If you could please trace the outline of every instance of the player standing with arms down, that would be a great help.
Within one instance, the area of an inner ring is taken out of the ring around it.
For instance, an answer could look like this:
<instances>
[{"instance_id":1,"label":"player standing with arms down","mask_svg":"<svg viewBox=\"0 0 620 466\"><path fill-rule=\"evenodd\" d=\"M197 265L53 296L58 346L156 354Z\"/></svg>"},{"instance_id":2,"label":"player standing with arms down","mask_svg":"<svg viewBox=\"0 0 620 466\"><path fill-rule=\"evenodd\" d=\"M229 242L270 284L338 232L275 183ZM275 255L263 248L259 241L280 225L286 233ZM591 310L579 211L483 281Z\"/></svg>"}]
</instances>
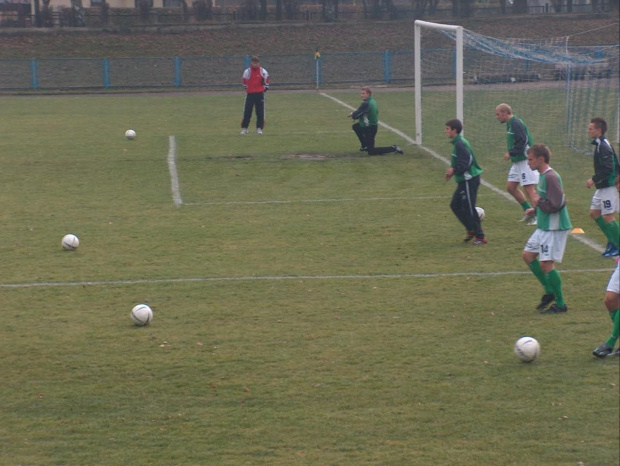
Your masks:
<instances>
[{"instance_id":1,"label":"player standing with arms down","mask_svg":"<svg viewBox=\"0 0 620 466\"><path fill-rule=\"evenodd\" d=\"M612 354L620 355L620 348L613 352L613 349L620 336L620 257L617 262L617 266L610 278L606 291L604 302L612 322L612 332L608 339L592 352L596 357L603 358ZM620 175L615 178L615 186L618 192L617 195L620 195Z\"/></svg>"},{"instance_id":2,"label":"player standing with arms down","mask_svg":"<svg viewBox=\"0 0 620 466\"><path fill-rule=\"evenodd\" d=\"M362 87L360 94L362 101L359 107L347 116L359 121L352 126L361 144L360 151L367 151L369 155L379 155L396 152L400 154L404 153L401 148L396 145L385 147L375 147L375 137L378 131L378 122L379 108L372 96L372 90L368 87Z\"/></svg>"},{"instance_id":3,"label":"player standing with arms down","mask_svg":"<svg viewBox=\"0 0 620 466\"><path fill-rule=\"evenodd\" d=\"M460 134L463 126L460 120L452 119L445 123L445 134L453 145L453 149L450 166L445 173L446 182L453 177L457 183L457 188L454 192L450 206L455 215L466 228L467 235L463 241L467 242L475 238L472 244L477 245L487 244L487 240L481 226L481 222L476 207L477 192L480 184L480 176L483 170L478 164L469 142Z\"/></svg>"},{"instance_id":4,"label":"player standing with arms down","mask_svg":"<svg viewBox=\"0 0 620 466\"><path fill-rule=\"evenodd\" d=\"M618 172L618 160L613 148L606 138L607 124L605 120L597 117L592 119L588 127L588 135L593 139L592 143L595 147L593 157L595 174L585 182L588 189L595 185L596 190L592 198L590 210L590 216L597 224L608 240L607 246L602 255L606 257L618 256L620 244L620 229L618 223L615 219L615 212L619 211L618 193L614 187L614 181Z\"/></svg>"},{"instance_id":5,"label":"player standing with arms down","mask_svg":"<svg viewBox=\"0 0 620 466\"><path fill-rule=\"evenodd\" d=\"M242 82L246 90L246 96L244 106L244 112L241 124L241 134L244 135L248 133L248 128L252 115L254 106L256 110L256 126L258 134L263 134L263 130L265 121L265 101L264 94L269 88L269 75L267 71L260 66L260 61L256 55L251 58L251 66L245 70L242 76Z\"/></svg>"},{"instance_id":6,"label":"player standing with arms down","mask_svg":"<svg viewBox=\"0 0 620 466\"><path fill-rule=\"evenodd\" d=\"M537 308L543 314L553 314L567 312L567 306L563 297L561 276L555 268L555 262L562 261L569 231L572 227L568 212L561 178L557 172L550 167L549 163L551 154L548 148L542 144L537 144L527 149L527 162L532 170L538 170L540 177L535 195L532 202L535 206L526 210L526 214L532 215L536 214L538 220L537 228L526 243L522 256L525 262L544 288L544 294ZM554 301L556 302L548 308L544 308Z\"/></svg>"},{"instance_id":7,"label":"player standing with arms down","mask_svg":"<svg viewBox=\"0 0 620 466\"><path fill-rule=\"evenodd\" d=\"M508 152L504 156L505 161L511 160L511 166L507 180L507 190L521 206L524 212L528 211L536 194L536 185L538 182L539 173L528 166L527 159L527 149L534 144L530 133L524 122L520 119L513 115L512 107L505 103L501 103L496 108L496 117L499 122L506 123ZM530 215L525 213L521 220L529 225L536 225L536 219L534 212ZM519 189L519 185L521 185L525 194Z\"/></svg>"}]
</instances>

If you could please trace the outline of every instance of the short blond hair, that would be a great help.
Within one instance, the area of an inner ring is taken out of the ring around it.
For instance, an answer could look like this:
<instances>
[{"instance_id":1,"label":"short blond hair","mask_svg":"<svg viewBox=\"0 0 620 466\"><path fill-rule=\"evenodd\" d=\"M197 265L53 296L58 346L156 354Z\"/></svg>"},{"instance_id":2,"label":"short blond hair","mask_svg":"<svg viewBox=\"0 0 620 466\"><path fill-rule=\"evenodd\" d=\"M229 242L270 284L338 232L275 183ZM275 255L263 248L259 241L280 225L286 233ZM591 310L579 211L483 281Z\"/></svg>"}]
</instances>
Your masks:
<instances>
[{"instance_id":1,"label":"short blond hair","mask_svg":"<svg viewBox=\"0 0 620 466\"><path fill-rule=\"evenodd\" d=\"M500 111L509 115L512 115L512 110L511 106L506 103L500 103L496 108L497 111Z\"/></svg>"}]
</instances>

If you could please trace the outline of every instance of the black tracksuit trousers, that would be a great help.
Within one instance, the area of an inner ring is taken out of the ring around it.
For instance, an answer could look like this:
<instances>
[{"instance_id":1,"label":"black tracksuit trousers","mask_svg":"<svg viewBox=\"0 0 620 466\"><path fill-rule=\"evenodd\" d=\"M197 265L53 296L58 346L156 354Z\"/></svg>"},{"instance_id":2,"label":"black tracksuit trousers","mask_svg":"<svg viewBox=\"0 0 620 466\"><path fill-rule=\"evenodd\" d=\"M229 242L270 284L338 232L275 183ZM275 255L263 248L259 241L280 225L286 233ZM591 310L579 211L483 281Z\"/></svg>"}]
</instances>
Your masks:
<instances>
[{"instance_id":1,"label":"black tracksuit trousers","mask_svg":"<svg viewBox=\"0 0 620 466\"><path fill-rule=\"evenodd\" d=\"M450 206L455 215L464 226L468 232L473 232L477 238L484 238L484 233L482 229L481 224L476 208L477 193L480 182L480 175L471 179L458 183L457 188L454 192Z\"/></svg>"},{"instance_id":2,"label":"black tracksuit trousers","mask_svg":"<svg viewBox=\"0 0 620 466\"><path fill-rule=\"evenodd\" d=\"M241 125L242 128L248 128L252 116L252 112L255 106L256 112L256 128L264 129L265 107L264 102L264 92L260 92L258 93L247 93L245 101L243 119Z\"/></svg>"}]
</instances>

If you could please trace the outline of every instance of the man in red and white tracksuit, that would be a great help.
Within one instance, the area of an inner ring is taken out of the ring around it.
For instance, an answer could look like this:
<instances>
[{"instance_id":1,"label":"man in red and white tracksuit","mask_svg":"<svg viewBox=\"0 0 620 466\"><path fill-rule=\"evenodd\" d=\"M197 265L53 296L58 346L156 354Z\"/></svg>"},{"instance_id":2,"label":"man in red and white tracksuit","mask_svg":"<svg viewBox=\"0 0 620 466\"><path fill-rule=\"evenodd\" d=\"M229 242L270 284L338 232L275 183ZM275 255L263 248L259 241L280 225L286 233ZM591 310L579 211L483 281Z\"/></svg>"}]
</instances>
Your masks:
<instances>
[{"instance_id":1,"label":"man in red and white tracksuit","mask_svg":"<svg viewBox=\"0 0 620 466\"><path fill-rule=\"evenodd\" d=\"M244 71L242 78L242 82L246 90L246 97L245 101L243 119L241 123L241 135L247 134L254 106L256 109L256 115L257 119L256 123L257 133L261 134L264 127L265 119L264 93L269 89L269 75L267 71L260 66L259 58L256 56L251 57L251 66Z\"/></svg>"}]
</instances>

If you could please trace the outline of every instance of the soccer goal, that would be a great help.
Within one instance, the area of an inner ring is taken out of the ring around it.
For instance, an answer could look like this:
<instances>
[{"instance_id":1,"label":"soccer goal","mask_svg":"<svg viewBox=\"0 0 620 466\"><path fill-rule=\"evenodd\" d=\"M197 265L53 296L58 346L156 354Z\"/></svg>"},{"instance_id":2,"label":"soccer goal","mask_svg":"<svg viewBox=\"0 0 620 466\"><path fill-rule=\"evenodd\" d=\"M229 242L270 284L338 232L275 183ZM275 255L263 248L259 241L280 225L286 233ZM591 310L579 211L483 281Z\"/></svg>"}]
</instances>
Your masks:
<instances>
[{"instance_id":1,"label":"soccer goal","mask_svg":"<svg viewBox=\"0 0 620 466\"><path fill-rule=\"evenodd\" d=\"M539 40L517 39L501 39L481 35L458 26L432 23L418 20L415 24L415 41L414 60L416 143L445 151L444 123L455 116L463 121L466 136L478 150L499 155L505 152L505 134L495 118L495 107L503 101L511 105L515 114L524 120L532 132L534 141L583 153L592 153L586 130L590 119L596 116L604 117L609 124L608 139L618 144L620 106L618 70L618 45L595 47L570 47L569 37Z\"/></svg>"}]
</instances>

